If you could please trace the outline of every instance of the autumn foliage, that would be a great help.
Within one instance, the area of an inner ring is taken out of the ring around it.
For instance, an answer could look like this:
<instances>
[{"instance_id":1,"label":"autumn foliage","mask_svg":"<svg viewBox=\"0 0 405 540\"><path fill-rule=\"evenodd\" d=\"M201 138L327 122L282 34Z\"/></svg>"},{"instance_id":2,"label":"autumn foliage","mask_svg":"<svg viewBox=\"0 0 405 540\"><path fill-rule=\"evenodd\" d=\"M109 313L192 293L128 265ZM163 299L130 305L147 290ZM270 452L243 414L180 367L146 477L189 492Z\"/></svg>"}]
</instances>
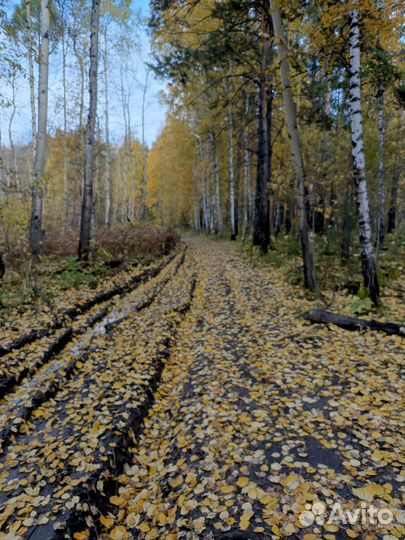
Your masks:
<instances>
[{"instance_id":1,"label":"autumn foliage","mask_svg":"<svg viewBox=\"0 0 405 540\"><path fill-rule=\"evenodd\" d=\"M135 259L147 260L167 254L175 247L179 239L175 232L166 232L156 229L137 226L117 226L113 228L101 228L97 230L94 240L93 250L96 258L98 253L101 257L118 259L123 261L131 257ZM44 239L43 251L44 255L65 256L75 256L77 251L78 231L69 231L59 236L51 237L49 236Z\"/></svg>"}]
</instances>

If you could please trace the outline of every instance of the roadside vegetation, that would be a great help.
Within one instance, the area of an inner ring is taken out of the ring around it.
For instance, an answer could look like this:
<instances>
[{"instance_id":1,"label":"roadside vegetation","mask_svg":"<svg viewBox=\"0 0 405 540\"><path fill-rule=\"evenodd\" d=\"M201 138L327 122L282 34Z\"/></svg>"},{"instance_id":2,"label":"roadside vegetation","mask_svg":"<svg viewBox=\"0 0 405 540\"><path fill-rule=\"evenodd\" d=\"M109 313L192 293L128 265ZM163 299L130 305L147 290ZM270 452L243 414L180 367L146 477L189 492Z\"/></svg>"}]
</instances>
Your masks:
<instances>
[{"instance_id":1,"label":"roadside vegetation","mask_svg":"<svg viewBox=\"0 0 405 540\"><path fill-rule=\"evenodd\" d=\"M8 325L18 326L18 317L28 311L34 314L39 311L56 309L61 295L69 294L69 289L95 289L103 280L106 284L111 277L132 266L149 264L174 249L179 240L177 233L162 231L156 228L132 225L125 225L108 229L102 228L98 230L92 243L89 261L81 261L77 255L78 232L70 231L60 236L45 238L42 257L34 261L21 244L8 251L4 259L7 269L3 278L0 282L0 324L3 328Z\"/></svg>"},{"instance_id":2,"label":"roadside vegetation","mask_svg":"<svg viewBox=\"0 0 405 540\"><path fill-rule=\"evenodd\" d=\"M404 239L400 234L387 236L386 247L379 255L379 268L378 277L382 287L381 302L378 307L373 305L363 284L361 272L361 262L358 254L356 241L353 246L353 254L348 260L342 260L341 245L328 237L319 238L316 247L316 256L320 294L317 296L308 291L305 293L308 299L312 299L313 305L348 315L370 318L376 318L387 321L403 322L405 318L405 286L403 278L405 262L405 244ZM244 257L248 258L253 266L265 269L270 273L275 271L285 280L296 288L297 294L302 291L303 279L299 240L289 235L279 235L273 241L269 250L266 254L262 254L248 242L242 243L240 249Z\"/></svg>"}]
</instances>

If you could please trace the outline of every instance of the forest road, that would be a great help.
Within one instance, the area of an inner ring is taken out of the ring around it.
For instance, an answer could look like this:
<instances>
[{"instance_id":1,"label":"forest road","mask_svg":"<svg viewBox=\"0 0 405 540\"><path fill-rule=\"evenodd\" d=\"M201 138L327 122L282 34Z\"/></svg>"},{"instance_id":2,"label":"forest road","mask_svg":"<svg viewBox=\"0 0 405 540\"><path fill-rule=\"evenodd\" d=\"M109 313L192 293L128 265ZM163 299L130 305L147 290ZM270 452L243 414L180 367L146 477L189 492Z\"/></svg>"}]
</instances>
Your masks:
<instances>
[{"instance_id":1,"label":"forest road","mask_svg":"<svg viewBox=\"0 0 405 540\"><path fill-rule=\"evenodd\" d=\"M404 498L405 462L403 344L398 338L372 333L349 333L341 329L307 324L302 315L309 304L301 293L288 284L277 269L253 268L233 244L198 238L186 238L186 252L180 253L157 275L114 303L114 312L84 342L77 340L43 366L0 406L4 424L17 396L29 396L31 384L48 383L57 373L58 383L42 400L25 420L17 421L0 457L0 528L5 533L32 540L67 538L157 539L288 538L301 540L363 538L391 540L404 537L403 515L399 513ZM393 512L390 523L326 521L335 502L345 511L372 505Z\"/></svg>"},{"instance_id":2,"label":"forest road","mask_svg":"<svg viewBox=\"0 0 405 540\"><path fill-rule=\"evenodd\" d=\"M340 503L344 511L370 504L395 511L403 506L404 491L405 431L401 416L404 412L404 391L402 346L396 338L375 334L349 333L340 329L309 325L302 316L306 304L276 271L255 269L243 259L235 245L189 237L187 254L198 277L192 307L182 322L138 444L132 450L132 462L121 479L119 523L135 537L167 539L184 538L297 538L301 539L402 538L404 533L402 513L388 524L326 522L333 503ZM311 519L312 504L317 501L316 511L324 510L318 524Z\"/></svg>"}]
</instances>

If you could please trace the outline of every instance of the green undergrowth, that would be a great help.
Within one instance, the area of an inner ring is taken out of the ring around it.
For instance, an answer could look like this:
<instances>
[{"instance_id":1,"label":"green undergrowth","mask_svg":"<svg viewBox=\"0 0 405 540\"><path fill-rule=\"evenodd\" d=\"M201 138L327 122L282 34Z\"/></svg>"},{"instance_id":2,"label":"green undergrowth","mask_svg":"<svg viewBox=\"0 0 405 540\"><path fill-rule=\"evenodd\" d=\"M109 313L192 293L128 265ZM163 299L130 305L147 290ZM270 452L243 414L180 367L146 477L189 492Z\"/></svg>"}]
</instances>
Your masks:
<instances>
[{"instance_id":1,"label":"green undergrowth","mask_svg":"<svg viewBox=\"0 0 405 540\"><path fill-rule=\"evenodd\" d=\"M82 265L78 257L69 257L65 262L64 260L55 274L59 282L62 289L77 288L84 284L90 285L95 285L99 279L107 276L112 271L105 263L97 264L93 266L88 266Z\"/></svg>"},{"instance_id":2,"label":"green undergrowth","mask_svg":"<svg viewBox=\"0 0 405 540\"><path fill-rule=\"evenodd\" d=\"M351 252L348 260L342 262L341 253L341 244L335 238L325 236L316 238L315 245L317 278L320 290L320 297L316 298L312 293L306 293L319 307L358 316L377 317L388 320L404 321L405 316L404 307L405 285L405 238L403 234L387 235L384 249L378 256L378 274L381 291L381 306L375 308L369 298L367 289L364 288L361 270L360 250L358 240L352 239ZM280 270L286 280L298 288L303 289L303 272L300 243L297 237L290 235L280 235L273 239L269 251L265 254L261 254L259 249L246 242L240 244L242 253L254 267L273 268Z\"/></svg>"},{"instance_id":3,"label":"green undergrowth","mask_svg":"<svg viewBox=\"0 0 405 540\"><path fill-rule=\"evenodd\" d=\"M124 262L116 268L111 268L108 263L103 261L91 264L84 264L76 257L57 257L43 256L40 261L33 263L29 260L25 261L17 268L9 268L0 286L0 324L2 316L6 316L15 311L22 312L38 304L51 306L60 291L71 289L77 289L85 285L95 287L100 279L106 278L125 266Z\"/></svg>"},{"instance_id":4,"label":"green undergrowth","mask_svg":"<svg viewBox=\"0 0 405 540\"><path fill-rule=\"evenodd\" d=\"M27 310L40 309L47 306L51 309L63 291L85 287L95 288L100 281L116 274L130 265L140 264L145 265L168 253L178 242L178 236L174 233L131 226L123 226L100 231L97 242L92 245L89 261L84 264L75 254L77 247L77 234L73 232L48 240L44 248L44 253L39 260L34 261L28 252L8 253L5 258L6 272L0 283L0 326L6 318L23 313Z\"/></svg>"}]
</instances>

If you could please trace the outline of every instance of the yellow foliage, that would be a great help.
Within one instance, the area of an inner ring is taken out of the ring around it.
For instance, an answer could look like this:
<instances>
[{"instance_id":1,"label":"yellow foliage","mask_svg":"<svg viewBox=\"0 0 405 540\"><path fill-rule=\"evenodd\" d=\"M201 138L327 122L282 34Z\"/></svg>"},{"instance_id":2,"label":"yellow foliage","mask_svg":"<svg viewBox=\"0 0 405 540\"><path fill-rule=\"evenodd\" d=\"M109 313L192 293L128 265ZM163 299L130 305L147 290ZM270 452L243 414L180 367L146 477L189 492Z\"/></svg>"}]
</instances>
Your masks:
<instances>
[{"instance_id":1,"label":"yellow foliage","mask_svg":"<svg viewBox=\"0 0 405 540\"><path fill-rule=\"evenodd\" d=\"M193 209L193 194L192 190L193 168L196 156L196 143L193 133L185 122L170 116L163 130L151 151L148 160L148 206L156 219L162 224L171 226L189 224Z\"/></svg>"}]
</instances>

